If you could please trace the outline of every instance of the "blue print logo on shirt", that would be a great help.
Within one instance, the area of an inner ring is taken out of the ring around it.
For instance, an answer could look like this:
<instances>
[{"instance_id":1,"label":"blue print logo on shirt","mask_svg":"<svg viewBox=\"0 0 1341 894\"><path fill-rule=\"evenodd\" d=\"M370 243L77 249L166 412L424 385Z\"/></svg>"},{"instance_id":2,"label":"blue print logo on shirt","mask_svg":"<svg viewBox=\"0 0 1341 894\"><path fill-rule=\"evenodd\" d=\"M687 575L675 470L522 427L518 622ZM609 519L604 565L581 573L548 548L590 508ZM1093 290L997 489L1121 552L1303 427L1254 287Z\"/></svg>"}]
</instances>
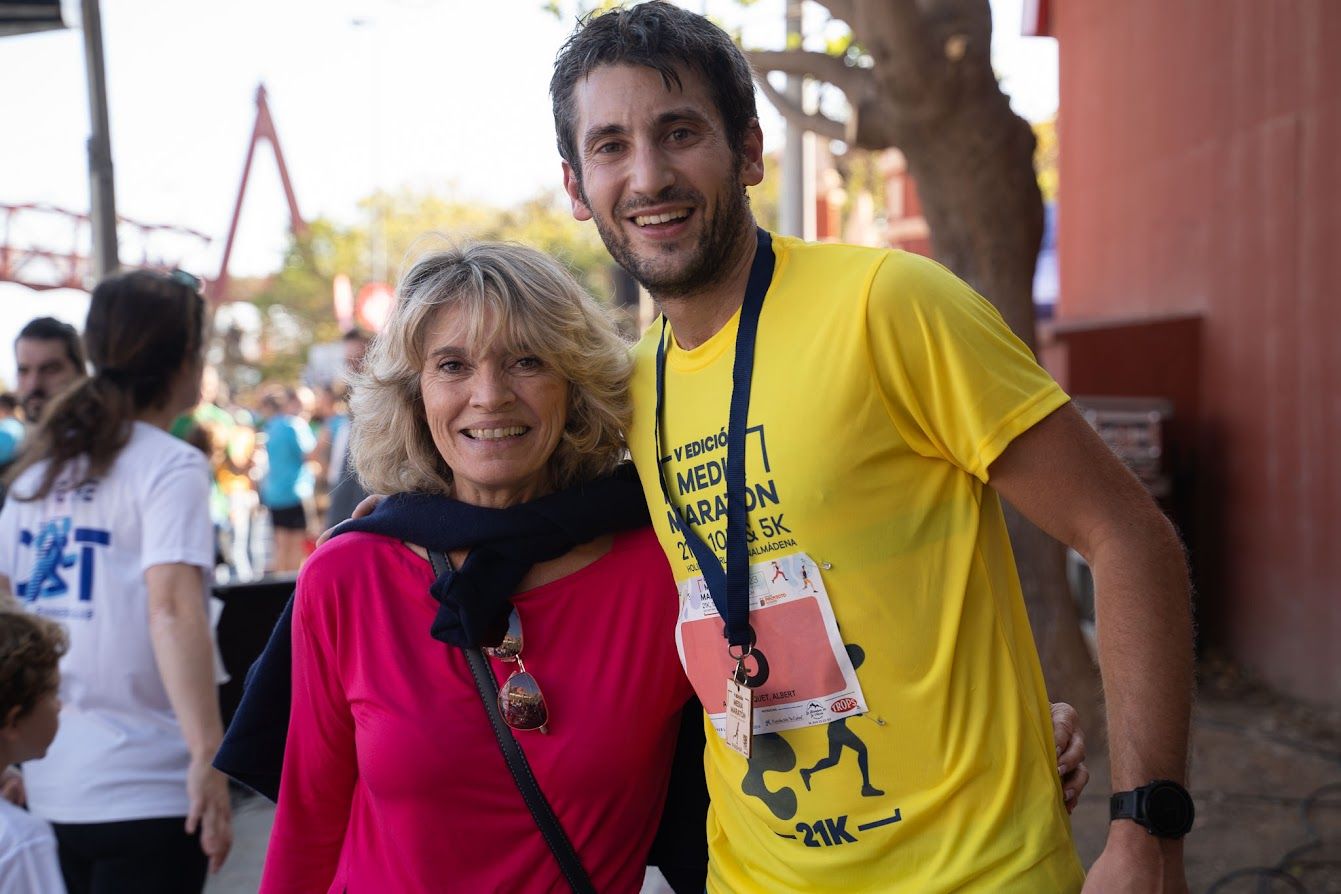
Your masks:
<instances>
[{"instance_id":1,"label":"blue print logo on shirt","mask_svg":"<svg viewBox=\"0 0 1341 894\"><path fill-rule=\"evenodd\" d=\"M80 603L89 603L92 599L96 546L110 546L110 531L93 528L74 528L73 539L79 550L67 552L70 540L72 522L69 516L46 521L36 534L26 529L20 531L20 545L34 548L37 559L27 580L18 582L15 592L18 598L27 602L33 602L39 599L54 599L66 596L71 591L63 572L78 565L78 585L77 598Z\"/></svg>"}]
</instances>

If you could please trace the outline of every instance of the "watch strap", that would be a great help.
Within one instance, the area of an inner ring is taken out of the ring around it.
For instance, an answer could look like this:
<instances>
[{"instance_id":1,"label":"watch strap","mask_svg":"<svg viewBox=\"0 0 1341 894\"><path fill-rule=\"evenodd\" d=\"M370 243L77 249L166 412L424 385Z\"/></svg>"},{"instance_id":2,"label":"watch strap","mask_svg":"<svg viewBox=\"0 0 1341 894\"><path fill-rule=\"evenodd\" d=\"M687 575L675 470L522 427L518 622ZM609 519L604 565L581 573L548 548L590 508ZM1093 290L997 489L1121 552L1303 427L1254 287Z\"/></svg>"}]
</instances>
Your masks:
<instances>
[{"instance_id":1,"label":"watch strap","mask_svg":"<svg viewBox=\"0 0 1341 894\"><path fill-rule=\"evenodd\" d=\"M1138 789L1114 793L1110 799L1110 821L1120 819L1134 819L1140 822L1144 821L1144 816L1140 815L1139 808L1143 792Z\"/></svg>"}]
</instances>

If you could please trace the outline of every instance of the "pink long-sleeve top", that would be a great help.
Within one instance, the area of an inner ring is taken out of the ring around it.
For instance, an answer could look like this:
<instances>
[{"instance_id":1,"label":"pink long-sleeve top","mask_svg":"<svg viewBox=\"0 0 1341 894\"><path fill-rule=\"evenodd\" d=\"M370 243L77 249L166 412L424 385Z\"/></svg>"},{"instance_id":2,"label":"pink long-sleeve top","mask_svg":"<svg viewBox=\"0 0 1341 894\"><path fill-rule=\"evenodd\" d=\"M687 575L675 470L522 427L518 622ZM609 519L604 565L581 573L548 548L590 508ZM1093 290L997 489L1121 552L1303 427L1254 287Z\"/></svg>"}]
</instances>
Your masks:
<instances>
[{"instance_id":1,"label":"pink long-sleeve top","mask_svg":"<svg viewBox=\"0 0 1341 894\"><path fill-rule=\"evenodd\" d=\"M263 894L306 892L519 892L569 891L510 775L462 652L428 636L438 605L427 590L434 579L429 563L391 538L358 533L333 538L306 563L298 582L293 630L293 701L280 795L261 887ZM679 664L674 639L677 589L651 528L617 535L610 553L566 577L514 596L524 635L523 659L545 695L550 714L549 733L516 732L537 780L599 892L637 892L665 796L679 713L691 691ZM489 658L500 685L515 666Z\"/></svg>"}]
</instances>

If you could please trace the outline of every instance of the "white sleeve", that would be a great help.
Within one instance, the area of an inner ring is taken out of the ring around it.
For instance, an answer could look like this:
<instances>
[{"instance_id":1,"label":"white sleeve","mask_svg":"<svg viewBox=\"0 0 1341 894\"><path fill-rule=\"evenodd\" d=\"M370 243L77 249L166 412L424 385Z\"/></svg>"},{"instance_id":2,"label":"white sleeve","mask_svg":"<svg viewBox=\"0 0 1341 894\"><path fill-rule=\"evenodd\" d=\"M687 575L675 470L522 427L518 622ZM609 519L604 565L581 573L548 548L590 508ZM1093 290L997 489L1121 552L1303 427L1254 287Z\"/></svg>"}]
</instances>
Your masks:
<instances>
[{"instance_id":1,"label":"white sleeve","mask_svg":"<svg viewBox=\"0 0 1341 894\"><path fill-rule=\"evenodd\" d=\"M11 579L11 586L18 586L13 582L14 568L15 548L18 542L18 507L12 499L6 501L4 508L0 512L0 574Z\"/></svg>"},{"instance_id":2,"label":"white sleeve","mask_svg":"<svg viewBox=\"0 0 1341 894\"><path fill-rule=\"evenodd\" d=\"M18 585L13 579L18 570L20 551L19 539L26 507L41 504L26 503L18 499L15 494L31 494L35 489L35 484L46 464L41 462L22 473L16 481L12 482L5 497L3 507L0 511L0 574L10 578L11 586L16 589Z\"/></svg>"},{"instance_id":3,"label":"white sleeve","mask_svg":"<svg viewBox=\"0 0 1341 894\"><path fill-rule=\"evenodd\" d=\"M66 894L66 890L61 876L54 837L49 835L24 842L0 859L0 894Z\"/></svg>"},{"instance_id":4,"label":"white sleeve","mask_svg":"<svg viewBox=\"0 0 1341 894\"><path fill-rule=\"evenodd\" d=\"M179 563L194 565L209 571L214 567L215 551L213 527L209 511L209 469L205 457L196 450L178 453L167 460L160 469L150 472L145 500L142 509L141 572L155 565Z\"/></svg>"},{"instance_id":5,"label":"white sleeve","mask_svg":"<svg viewBox=\"0 0 1341 894\"><path fill-rule=\"evenodd\" d=\"M317 444L316 437L311 428L305 421L299 419L294 421L294 431L298 448L304 458L309 458L315 449Z\"/></svg>"}]
</instances>

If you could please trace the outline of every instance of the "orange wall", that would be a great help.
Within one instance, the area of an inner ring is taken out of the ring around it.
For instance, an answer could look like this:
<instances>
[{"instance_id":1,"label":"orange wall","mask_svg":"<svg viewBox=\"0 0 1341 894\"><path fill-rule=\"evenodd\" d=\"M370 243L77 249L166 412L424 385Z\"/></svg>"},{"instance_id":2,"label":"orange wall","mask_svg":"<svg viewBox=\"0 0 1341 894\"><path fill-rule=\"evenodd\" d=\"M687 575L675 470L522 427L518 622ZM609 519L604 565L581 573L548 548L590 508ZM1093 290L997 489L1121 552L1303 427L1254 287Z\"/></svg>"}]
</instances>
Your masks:
<instances>
[{"instance_id":1,"label":"orange wall","mask_svg":"<svg viewBox=\"0 0 1341 894\"><path fill-rule=\"evenodd\" d=\"M1060 41L1060 320L1183 313L1201 315L1198 415L1194 432L1199 518L1213 520L1199 599L1205 630L1266 680L1298 696L1335 702L1341 697L1341 340L1341 3L1328 0L1124 0L1120 3L1064 2L1054 6L1053 31Z\"/></svg>"}]
</instances>

